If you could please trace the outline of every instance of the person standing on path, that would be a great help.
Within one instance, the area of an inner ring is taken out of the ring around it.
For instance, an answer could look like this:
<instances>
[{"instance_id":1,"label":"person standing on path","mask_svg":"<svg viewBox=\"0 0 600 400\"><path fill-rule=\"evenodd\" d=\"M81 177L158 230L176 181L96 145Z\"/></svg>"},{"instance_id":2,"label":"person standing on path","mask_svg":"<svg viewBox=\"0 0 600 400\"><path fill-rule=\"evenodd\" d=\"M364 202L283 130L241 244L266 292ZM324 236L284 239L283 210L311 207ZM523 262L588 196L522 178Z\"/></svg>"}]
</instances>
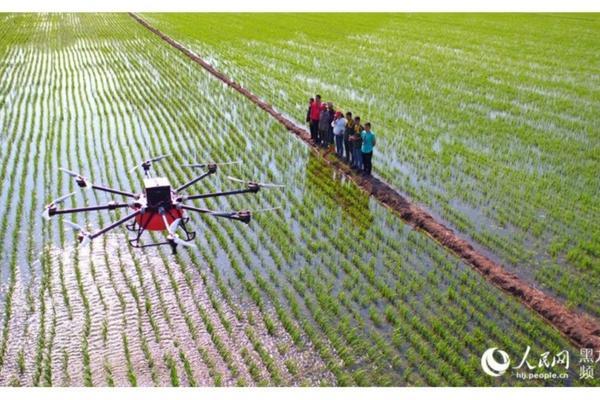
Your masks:
<instances>
[{"instance_id":1,"label":"person standing on path","mask_svg":"<svg viewBox=\"0 0 600 400\"><path fill-rule=\"evenodd\" d=\"M306 121L309 125L310 128L310 123L311 119L310 117L311 113L311 109L313 102L314 104L315 99L311 97L309 100L309 105L307 110Z\"/></svg>"},{"instance_id":2,"label":"person standing on path","mask_svg":"<svg viewBox=\"0 0 600 400\"><path fill-rule=\"evenodd\" d=\"M338 111L335 115L335 118L331 125L332 125L333 129L333 134L335 139L336 151L338 158L342 159L344 152L344 137L345 127L347 122L342 113Z\"/></svg>"},{"instance_id":3,"label":"person standing on path","mask_svg":"<svg viewBox=\"0 0 600 400\"><path fill-rule=\"evenodd\" d=\"M364 129L360 122L360 118L358 115L354 120L353 131L350 140L352 144L352 168L358 170L363 170L362 153L362 140L361 133Z\"/></svg>"},{"instance_id":4,"label":"person standing on path","mask_svg":"<svg viewBox=\"0 0 600 400\"><path fill-rule=\"evenodd\" d=\"M361 132L361 136L362 142L361 150L364 168L364 175L371 175L372 167L372 161L373 149L376 144L376 139L375 135L371 130L371 123L367 122L365 125L365 129Z\"/></svg>"},{"instance_id":5,"label":"person standing on path","mask_svg":"<svg viewBox=\"0 0 600 400\"><path fill-rule=\"evenodd\" d=\"M310 104L309 116L310 120L310 130L312 142L316 144L318 139L318 130L319 120L321 109L321 97L318 93L315 97L315 101Z\"/></svg>"},{"instance_id":6,"label":"person standing on path","mask_svg":"<svg viewBox=\"0 0 600 400\"><path fill-rule=\"evenodd\" d=\"M328 148L334 145L333 123L336 114L333 103L332 102L328 102L327 104L328 108L328 114L329 118L328 123L328 129L326 137L327 137L326 143L325 147Z\"/></svg>"},{"instance_id":7,"label":"person standing on path","mask_svg":"<svg viewBox=\"0 0 600 400\"><path fill-rule=\"evenodd\" d=\"M316 144L323 147L327 147L327 140L328 132L330 128L331 121L329 112L328 105L322 102L320 116L318 127L317 142Z\"/></svg>"},{"instance_id":8,"label":"person standing on path","mask_svg":"<svg viewBox=\"0 0 600 400\"><path fill-rule=\"evenodd\" d=\"M348 111L346 114L346 124L343 139L345 151L345 162L352 166L352 143L350 140L354 130L354 121L352 117L352 113Z\"/></svg>"}]
</instances>

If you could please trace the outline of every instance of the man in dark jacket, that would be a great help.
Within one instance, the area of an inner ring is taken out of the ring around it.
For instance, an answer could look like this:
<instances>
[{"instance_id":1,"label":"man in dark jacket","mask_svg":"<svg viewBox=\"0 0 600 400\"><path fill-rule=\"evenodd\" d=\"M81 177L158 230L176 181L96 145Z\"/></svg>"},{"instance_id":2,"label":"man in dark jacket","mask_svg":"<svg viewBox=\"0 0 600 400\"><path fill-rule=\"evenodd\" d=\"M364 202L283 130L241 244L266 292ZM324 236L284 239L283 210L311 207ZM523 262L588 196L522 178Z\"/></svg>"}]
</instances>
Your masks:
<instances>
[{"instance_id":1,"label":"man in dark jacket","mask_svg":"<svg viewBox=\"0 0 600 400\"><path fill-rule=\"evenodd\" d=\"M327 104L328 112L328 128L326 138L326 142L323 147L329 147L333 145L334 143L333 131L333 127L332 122L334 121L335 117L335 113L334 106L332 102L328 102Z\"/></svg>"},{"instance_id":2,"label":"man in dark jacket","mask_svg":"<svg viewBox=\"0 0 600 400\"><path fill-rule=\"evenodd\" d=\"M352 113L347 111L346 116L346 124L343 139L344 143L345 155L345 159L348 164L352 164L352 143L350 140L351 135L354 133L354 121L352 117Z\"/></svg>"},{"instance_id":3,"label":"man in dark jacket","mask_svg":"<svg viewBox=\"0 0 600 400\"><path fill-rule=\"evenodd\" d=\"M329 109L327 104L322 104L319 121L318 127L318 131L317 144L326 147L327 145L328 139L327 139L330 126L331 122Z\"/></svg>"},{"instance_id":4,"label":"man in dark jacket","mask_svg":"<svg viewBox=\"0 0 600 400\"><path fill-rule=\"evenodd\" d=\"M315 100L315 99L311 97L309 100L309 104L306 117L306 122L309 123L309 127L310 126L310 122L311 120L310 115L311 111L311 107Z\"/></svg>"}]
</instances>

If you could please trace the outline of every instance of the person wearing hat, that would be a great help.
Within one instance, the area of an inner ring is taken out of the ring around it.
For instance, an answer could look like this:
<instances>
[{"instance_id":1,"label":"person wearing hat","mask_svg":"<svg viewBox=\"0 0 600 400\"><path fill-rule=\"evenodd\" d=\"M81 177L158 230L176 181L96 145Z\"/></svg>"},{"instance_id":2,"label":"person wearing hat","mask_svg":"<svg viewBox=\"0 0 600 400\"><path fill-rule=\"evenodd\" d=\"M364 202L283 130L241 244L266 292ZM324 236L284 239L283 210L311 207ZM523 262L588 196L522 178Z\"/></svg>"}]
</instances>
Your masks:
<instances>
[{"instance_id":1,"label":"person wearing hat","mask_svg":"<svg viewBox=\"0 0 600 400\"><path fill-rule=\"evenodd\" d=\"M331 125L332 125L333 133L335 139L336 153L339 158L343 158L344 154L344 136L346 124L347 122L342 113L338 111L335 114L335 118Z\"/></svg>"}]
</instances>

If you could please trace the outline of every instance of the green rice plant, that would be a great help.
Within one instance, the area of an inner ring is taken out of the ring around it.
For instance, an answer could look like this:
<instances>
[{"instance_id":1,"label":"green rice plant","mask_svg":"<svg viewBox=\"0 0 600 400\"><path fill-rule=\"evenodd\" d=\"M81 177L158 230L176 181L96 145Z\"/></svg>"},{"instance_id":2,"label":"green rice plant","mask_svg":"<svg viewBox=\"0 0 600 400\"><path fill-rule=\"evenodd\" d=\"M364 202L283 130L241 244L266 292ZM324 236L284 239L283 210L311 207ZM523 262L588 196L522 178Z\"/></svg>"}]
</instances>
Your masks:
<instances>
[{"instance_id":1,"label":"green rice plant","mask_svg":"<svg viewBox=\"0 0 600 400\"><path fill-rule=\"evenodd\" d=\"M180 381L178 376L177 369L175 362L171 356L172 355L166 354L165 353L164 360L165 362L169 371L170 377L170 382L173 387L177 387L180 386Z\"/></svg>"}]
</instances>

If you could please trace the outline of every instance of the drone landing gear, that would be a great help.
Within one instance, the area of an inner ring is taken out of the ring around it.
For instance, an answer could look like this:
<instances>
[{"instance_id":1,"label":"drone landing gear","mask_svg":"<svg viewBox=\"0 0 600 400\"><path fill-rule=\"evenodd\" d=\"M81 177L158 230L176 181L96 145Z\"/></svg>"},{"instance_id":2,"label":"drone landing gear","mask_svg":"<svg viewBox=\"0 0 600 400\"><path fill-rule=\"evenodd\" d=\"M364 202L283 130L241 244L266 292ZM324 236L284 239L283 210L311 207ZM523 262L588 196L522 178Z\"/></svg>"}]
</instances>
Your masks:
<instances>
[{"instance_id":1,"label":"drone landing gear","mask_svg":"<svg viewBox=\"0 0 600 400\"><path fill-rule=\"evenodd\" d=\"M148 218L143 226L138 224L135 220L125 226L127 230L137 233L133 239L129 239L129 242L132 247L139 248L153 247L170 244L172 250L172 254L176 254L177 244L171 236L167 237L166 241L152 243L142 244L140 238L145 231L150 220ZM183 231L185 235L185 241L191 241L195 239L196 233L188 228L187 223L189 221L189 217L181 218L179 226Z\"/></svg>"}]
</instances>

